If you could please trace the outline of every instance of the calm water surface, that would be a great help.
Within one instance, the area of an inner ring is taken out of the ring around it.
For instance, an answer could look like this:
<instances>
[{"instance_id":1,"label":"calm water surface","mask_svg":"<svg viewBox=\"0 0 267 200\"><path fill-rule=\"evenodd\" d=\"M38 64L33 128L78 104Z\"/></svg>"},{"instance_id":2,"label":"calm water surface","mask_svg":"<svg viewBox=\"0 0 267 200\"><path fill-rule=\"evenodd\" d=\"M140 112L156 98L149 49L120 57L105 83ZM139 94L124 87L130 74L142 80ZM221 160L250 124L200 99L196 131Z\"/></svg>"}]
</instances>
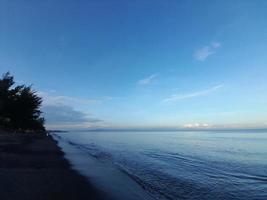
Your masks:
<instances>
[{"instance_id":1,"label":"calm water surface","mask_svg":"<svg viewBox=\"0 0 267 200\"><path fill-rule=\"evenodd\" d=\"M188 131L184 132L181 131L177 132L80 132L58 133L57 138L62 141L79 149L78 152L83 152L83 158L87 157L92 157L100 162L109 163L107 166L111 166L117 169L136 183L147 193L154 199L188 199L192 200L201 199L210 199L263 200L267 200L267 131L198 131L194 132ZM92 166L88 166L88 171L92 170Z\"/></svg>"}]
</instances>

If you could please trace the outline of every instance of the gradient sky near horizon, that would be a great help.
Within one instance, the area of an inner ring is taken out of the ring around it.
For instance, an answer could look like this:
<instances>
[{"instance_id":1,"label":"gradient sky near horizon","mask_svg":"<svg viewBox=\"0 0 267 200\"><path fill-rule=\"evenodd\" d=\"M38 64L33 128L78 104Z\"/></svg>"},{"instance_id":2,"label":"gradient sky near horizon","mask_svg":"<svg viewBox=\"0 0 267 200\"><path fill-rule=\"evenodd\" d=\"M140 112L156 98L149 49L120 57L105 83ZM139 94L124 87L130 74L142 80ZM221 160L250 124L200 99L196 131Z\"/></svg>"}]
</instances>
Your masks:
<instances>
[{"instance_id":1,"label":"gradient sky near horizon","mask_svg":"<svg viewBox=\"0 0 267 200\"><path fill-rule=\"evenodd\" d=\"M50 0L41 1L37 0L0 0L0 73L10 71L15 77L18 84L22 83L31 84L44 99L42 110L47 119L47 128L94 128L98 127L113 128L173 128L267 127L267 0L239 0L233 1L211 0L194 1L190 0L179 1L173 0Z\"/></svg>"}]
</instances>

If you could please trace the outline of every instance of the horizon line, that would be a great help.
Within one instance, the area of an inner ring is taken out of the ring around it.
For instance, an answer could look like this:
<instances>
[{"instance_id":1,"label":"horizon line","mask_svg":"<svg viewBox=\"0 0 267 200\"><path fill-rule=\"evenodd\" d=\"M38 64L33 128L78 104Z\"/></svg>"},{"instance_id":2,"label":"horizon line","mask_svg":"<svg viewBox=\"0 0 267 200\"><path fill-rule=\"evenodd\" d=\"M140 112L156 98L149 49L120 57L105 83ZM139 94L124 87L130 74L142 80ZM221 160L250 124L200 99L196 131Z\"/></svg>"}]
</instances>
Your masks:
<instances>
[{"instance_id":1,"label":"horizon line","mask_svg":"<svg viewBox=\"0 0 267 200\"><path fill-rule=\"evenodd\" d=\"M171 132L180 131L189 131L187 132L194 131L242 131L247 130L245 131L252 130L256 130L258 131L263 130L267 130L267 127L256 127L252 128L176 128L178 129L172 128L131 128L133 129L127 128L110 128L106 129L104 128L86 129L51 129L46 131L51 132L69 132L73 131L84 132L109 132L116 131L135 132L139 132L145 131L150 132L154 131L158 132L163 131Z\"/></svg>"}]
</instances>

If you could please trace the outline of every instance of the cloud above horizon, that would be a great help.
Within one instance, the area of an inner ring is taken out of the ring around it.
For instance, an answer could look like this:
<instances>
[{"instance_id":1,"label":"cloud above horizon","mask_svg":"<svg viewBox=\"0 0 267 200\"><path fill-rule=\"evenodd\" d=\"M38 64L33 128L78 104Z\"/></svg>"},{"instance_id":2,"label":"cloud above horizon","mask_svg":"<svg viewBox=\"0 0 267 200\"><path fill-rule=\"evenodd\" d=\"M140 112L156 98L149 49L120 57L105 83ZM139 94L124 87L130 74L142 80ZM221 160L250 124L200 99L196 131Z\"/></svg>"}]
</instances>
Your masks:
<instances>
[{"instance_id":1,"label":"cloud above horizon","mask_svg":"<svg viewBox=\"0 0 267 200\"><path fill-rule=\"evenodd\" d=\"M168 97L164 99L163 98L163 102L167 103L171 102L175 102L183 99L193 98L195 97L208 95L210 93L214 92L223 87L223 86L224 85L220 84L205 90L202 90L190 93L182 94L174 94L169 97Z\"/></svg>"},{"instance_id":2,"label":"cloud above horizon","mask_svg":"<svg viewBox=\"0 0 267 200\"><path fill-rule=\"evenodd\" d=\"M210 128L213 126L211 125L206 123L200 124L202 123L188 123L190 124L186 124L185 123L184 128Z\"/></svg>"},{"instance_id":3,"label":"cloud above horizon","mask_svg":"<svg viewBox=\"0 0 267 200\"><path fill-rule=\"evenodd\" d=\"M67 96L61 95L55 95L54 92L44 92L40 91L40 92L36 93L43 98L43 105L56 105L60 104L67 105L87 104L101 103L103 101L101 100L93 99L79 98Z\"/></svg>"},{"instance_id":4,"label":"cloud above horizon","mask_svg":"<svg viewBox=\"0 0 267 200\"><path fill-rule=\"evenodd\" d=\"M38 95L43 98L43 105L41 109L46 120L46 126L51 129L57 129L80 128L85 128L100 127L104 124L103 120L91 117L90 115L84 112L75 109L75 105L86 105L98 103L101 103L101 101L92 99L77 98L68 96L57 95L52 92L38 92Z\"/></svg>"},{"instance_id":5,"label":"cloud above horizon","mask_svg":"<svg viewBox=\"0 0 267 200\"><path fill-rule=\"evenodd\" d=\"M194 58L199 61L205 61L210 55L211 57L211 55L216 53L217 49L221 47L221 43L217 42L213 42L209 45L205 46L198 50L194 53Z\"/></svg>"},{"instance_id":6,"label":"cloud above horizon","mask_svg":"<svg viewBox=\"0 0 267 200\"><path fill-rule=\"evenodd\" d=\"M145 78L138 81L137 84L140 85L147 85L152 83L154 79L155 80L158 76L158 74L153 74Z\"/></svg>"},{"instance_id":7,"label":"cloud above horizon","mask_svg":"<svg viewBox=\"0 0 267 200\"><path fill-rule=\"evenodd\" d=\"M95 127L104 122L103 120L98 119L94 118L83 112L76 110L72 107L67 105L44 105L41 109L46 120L46 124L48 127L65 128L78 126L81 128L86 128Z\"/></svg>"}]
</instances>

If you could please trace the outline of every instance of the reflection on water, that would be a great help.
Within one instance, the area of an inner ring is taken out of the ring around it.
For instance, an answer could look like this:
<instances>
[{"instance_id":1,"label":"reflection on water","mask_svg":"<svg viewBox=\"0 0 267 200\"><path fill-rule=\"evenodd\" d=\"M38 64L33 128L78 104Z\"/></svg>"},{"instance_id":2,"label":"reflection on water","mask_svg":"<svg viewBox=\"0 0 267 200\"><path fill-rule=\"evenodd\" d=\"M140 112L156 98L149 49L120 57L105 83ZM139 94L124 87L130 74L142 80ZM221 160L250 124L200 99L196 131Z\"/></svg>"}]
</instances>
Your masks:
<instances>
[{"instance_id":1,"label":"reflection on water","mask_svg":"<svg viewBox=\"0 0 267 200\"><path fill-rule=\"evenodd\" d=\"M57 134L64 140L80 149L80 151L87 152L86 156L91 156L102 162L108 162L132 179L151 195L157 199L243 199L248 200L255 199L267 199L267 132L265 131L204 131L194 132L76 132L64 133Z\"/></svg>"}]
</instances>

